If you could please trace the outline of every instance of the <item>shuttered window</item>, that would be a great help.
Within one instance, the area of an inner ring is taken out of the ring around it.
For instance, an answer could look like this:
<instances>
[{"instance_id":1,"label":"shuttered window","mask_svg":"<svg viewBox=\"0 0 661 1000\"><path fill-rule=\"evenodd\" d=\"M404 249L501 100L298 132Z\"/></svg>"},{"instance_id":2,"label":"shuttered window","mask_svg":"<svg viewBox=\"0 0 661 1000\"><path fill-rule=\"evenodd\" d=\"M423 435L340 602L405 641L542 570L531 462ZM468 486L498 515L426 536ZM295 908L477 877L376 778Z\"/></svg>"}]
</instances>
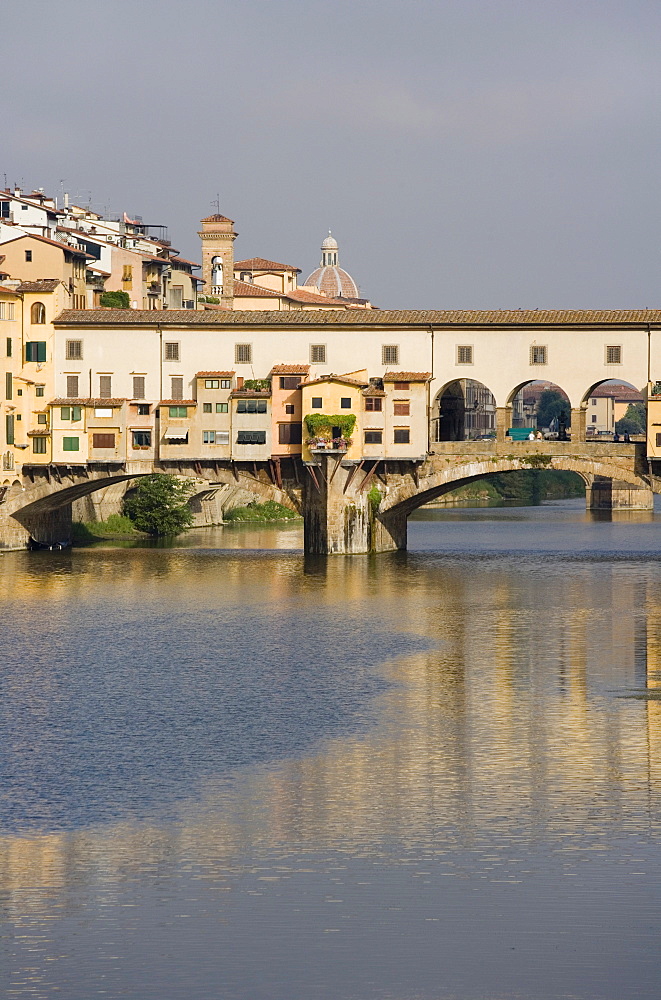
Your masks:
<instances>
[{"instance_id":1,"label":"shuttered window","mask_svg":"<svg viewBox=\"0 0 661 1000\"><path fill-rule=\"evenodd\" d=\"M236 413L251 414L263 414L267 412L267 400L262 400L249 399L247 400L238 400Z\"/></svg>"},{"instance_id":2,"label":"shuttered window","mask_svg":"<svg viewBox=\"0 0 661 1000\"><path fill-rule=\"evenodd\" d=\"M5 397L7 400L11 400L13 396L13 377L11 372L7 372L5 379Z\"/></svg>"},{"instance_id":3,"label":"shuttered window","mask_svg":"<svg viewBox=\"0 0 661 1000\"><path fill-rule=\"evenodd\" d=\"M5 418L5 425L6 445L14 445L14 414L7 414Z\"/></svg>"},{"instance_id":4,"label":"shuttered window","mask_svg":"<svg viewBox=\"0 0 661 1000\"><path fill-rule=\"evenodd\" d=\"M292 423L282 423L278 425L279 433L279 444L301 444L302 440L302 423L294 422Z\"/></svg>"},{"instance_id":5,"label":"shuttered window","mask_svg":"<svg viewBox=\"0 0 661 1000\"><path fill-rule=\"evenodd\" d=\"M46 342L38 341L27 342L25 346L25 358L26 362L35 362L42 363L46 361Z\"/></svg>"},{"instance_id":6,"label":"shuttered window","mask_svg":"<svg viewBox=\"0 0 661 1000\"><path fill-rule=\"evenodd\" d=\"M410 441L410 430L407 428L394 429L394 444L404 443L408 444Z\"/></svg>"},{"instance_id":7,"label":"shuttered window","mask_svg":"<svg viewBox=\"0 0 661 1000\"><path fill-rule=\"evenodd\" d=\"M266 431L238 431L236 444L244 445L249 444L262 445L266 443Z\"/></svg>"},{"instance_id":8,"label":"shuttered window","mask_svg":"<svg viewBox=\"0 0 661 1000\"><path fill-rule=\"evenodd\" d=\"M364 444L382 444L382 431L378 430L372 430L370 431L365 431L364 436Z\"/></svg>"},{"instance_id":9,"label":"shuttered window","mask_svg":"<svg viewBox=\"0 0 661 1000\"><path fill-rule=\"evenodd\" d=\"M32 441L33 451L34 454L46 454L47 450L47 440L45 436L39 436L37 437L33 437Z\"/></svg>"},{"instance_id":10,"label":"shuttered window","mask_svg":"<svg viewBox=\"0 0 661 1000\"><path fill-rule=\"evenodd\" d=\"M381 397L365 397L365 410L369 412L382 412L382 403L383 401Z\"/></svg>"},{"instance_id":11,"label":"shuttered window","mask_svg":"<svg viewBox=\"0 0 661 1000\"><path fill-rule=\"evenodd\" d=\"M79 375L69 375L66 377L66 381L67 391L66 389L67 398L77 398L79 395Z\"/></svg>"},{"instance_id":12,"label":"shuttered window","mask_svg":"<svg viewBox=\"0 0 661 1000\"><path fill-rule=\"evenodd\" d=\"M133 376L133 399L145 399L145 376Z\"/></svg>"},{"instance_id":13,"label":"shuttered window","mask_svg":"<svg viewBox=\"0 0 661 1000\"><path fill-rule=\"evenodd\" d=\"M183 395L184 381L183 377L171 377L171 394L170 398L177 400L183 399Z\"/></svg>"},{"instance_id":14,"label":"shuttered window","mask_svg":"<svg viewBox=\"0 0 661 1000\"><path fill-rule=\"evenodd\" d=\"M405 416L410 415L410 403L407 401L394 401L394 415Z\"/></svg>"},{"instance_id":15,"label":"shuttered window","mask_svg":"<svg viewBox=\"0 0 661 1000\"><path fill-rule=\"evenodd\" d=\"M79 437L63 437L63 451L75 452L79 451Z\"/></svg>"},{"instance_id":16,"label":"shuttered window","mask_svg":"<svg viewBox=\"0 0 661 1000\"><path fill-rule=\"evenodd\" d=\"M92 436L92 446L96 449L115 449L115 434L109 433L94 433Z\"/></svg>"},{"instance_id":17,"label":"shuttered window","mask_svg":"<svg viewBox=\"0 0 661 1000\"><path fill-rule=\"evenodd\" d=\"M300 376L281 376L279 382L280 380L280 389L284 389L291 390L297 389L300 382Z\"/></svg>"},{"instance_id":18,"label":"shuttered window","mask_svg":"<svg viewBox=\"0 0 661 1000\"><path fill-rule=\"evenodd\" d=\"M99 377L99 396L102 398L110 398L112 395L112 378L108 375L103 375Z\"/></svg>"}]
</instances>

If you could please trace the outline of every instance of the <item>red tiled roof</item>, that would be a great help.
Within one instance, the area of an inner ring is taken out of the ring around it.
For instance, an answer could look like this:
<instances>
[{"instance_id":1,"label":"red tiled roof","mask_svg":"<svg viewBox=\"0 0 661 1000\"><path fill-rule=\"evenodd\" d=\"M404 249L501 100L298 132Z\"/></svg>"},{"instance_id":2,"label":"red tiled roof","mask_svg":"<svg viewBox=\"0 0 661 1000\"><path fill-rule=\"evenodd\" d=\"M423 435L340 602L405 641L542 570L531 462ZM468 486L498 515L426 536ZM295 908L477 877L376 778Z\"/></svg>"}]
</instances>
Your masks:
<instances>
[{"instance_id":1,"label":"red tiled roof","mask_svg":"<svg viewBox=\"0 0 661 1000\"><path fill-rule=\"evenodd\" d=\"M168 405L172 406L176 405L189 406L193 406L197 405L197 401L192 399L162 399L159 405Z\"/></svg>"},{"instance_id":2,"label":"red tiled roof","mask_svg":"<svg viewBox=\"0 0 661 1000\"><path fill-rule=\"evenodd\" d=\"M250 283L241 281L238 279L234 279L234 295L237 297L258 297L281 298L285 297L283 293Z\"/></svg>"},{"instance_id":3,"label":"red tiled roof","mask_svg":"<svg viewBox=\"0 0 661 1000\"><path fill-rule=\"evenodd\" d=\"M429 372L386 372L383 377L384 381L393 382L424 382L430 380L433 375Z\"/></svg>"},{"instance_id":4,"label":"red tiled roof","mask_svg":"<svg viewBox=\"0 0 661 1000\"><path fill-rule=\"evenodd\" d=\"M369 383L363 381L359 381L345 376L332 374L330 375L326 375L304 383L305 387L325 383L336 382L347 385L362 388L366 387Z\"/></svg>"},{"instance_id":5,"label":"red tiled roof","mask_svg":"<svg viewBox=\"0 0 661 1000\"><path fill-rule=\"evenodd\" d=\"M202 219L201 222L225 222L229 223L234 224L234 220L229 219L229 218L217 213L209 216Z\"/></svg>"},{"instance_id":6,"label":"red tiled roof","mask_svg":"<svg viewBox=\"0 0 661 1000\"><path fill-rule=\"evenodd\" d=\"M116 408L120 407L128 400L124 398L97 398L64 397L54 399L47 405L52 406L73 406L71 405L82 406L107 407Z\"/></svg>"},{"instance_id":7,"label":"red tiled roof","mask_svg":"<svg viewBox=\"0 0 661 1000\"><path fill-rule=\"evenodd\" d=\"M330 296L311 292L298 288L286 293L287 298L304 303L318 304L321 305L347 308L347 301L339 298L334 298Z\"/></svg>"},{"instance_id":8,"label":"red tiled roof","mask_svg":"<svg viewBox=\"0 0 661 1000\"><path fill-rule=\"evenodd\" d=\"M60 283L60 279L56 279L40 279L32 281L22 281L17 290L22 293L29 292L43 292L54 291Z\"/></svg>"},{"instance_id":9,"label":"red tiled roof","mask_svg":"<svg viewBox=\"0 0 661 1000\"><path fill-rule=\"evenodd\" d=\"M630 399L633 401L644 401L644 397L640 391L629 385L617 384L601 384L591 392L590 397L622 399Z\"/></svg>"},{"instance_id":10,"label":"red tiled roof","mask_svg":"<svg viewBox=\"0 0 661 1000\"><path fill-rule=\"evenodd\" d=\"M286 265L258 257L239 261L234 263L234 270L241 270L278 271L292 271L297 273L301 273L301 269L291 265Z\"/></svg>"},{"instance_id":11,"label":"red tiled roof","mask_svg":"<svg viewBox=\"0 0 661 1000\"><path fill-rule=\"evenodd\" d=\"M310 371L310 365L298 364L280 364L272 367L271 374L281 375L292 374L304 374Z\"/></svg>"},{"instance_id":12,"label":"red tiled roof","mask_svg":"<svg viewBox=\"0 0 661 1000\"><path fill-rule=\"evenodd\" d=\"M235 375L235 371L201 371L196 373L195 378L230 378Z\"/></svg>"},{"instance_id":13,"label":"red tiled roof","mask_svg":"<svg viewBox=\"0 0 661 1000\"><path fill-rule=\"evenodd\" d=\"M201 264L188 260L180 256L173 256L168 259L173 262L178 263L182 263L187 264L193 267L200 267Z\"/></svg>"},{"instance_id":14,"label":"red tiled roof","mask_svg":"<svg viewBox=\"0 0 661 1000\"><path fill-rule=\"evenodd\" d=\"M31 233L26 233L5 242L9 243L24 239L33 239L50 245L69 252L76 255L86 257L90 259L95 259L91 254L73 247L69 244L53 240Z\"/></svg>"}]
</instances>

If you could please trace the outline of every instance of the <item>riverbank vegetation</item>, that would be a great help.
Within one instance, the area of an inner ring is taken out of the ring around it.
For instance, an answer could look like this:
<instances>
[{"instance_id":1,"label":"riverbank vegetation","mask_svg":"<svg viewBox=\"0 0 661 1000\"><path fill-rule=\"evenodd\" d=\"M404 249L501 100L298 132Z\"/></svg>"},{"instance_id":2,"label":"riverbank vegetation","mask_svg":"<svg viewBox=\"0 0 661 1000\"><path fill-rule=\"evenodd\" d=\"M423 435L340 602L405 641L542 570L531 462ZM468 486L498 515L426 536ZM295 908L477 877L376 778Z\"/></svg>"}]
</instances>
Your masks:
<instances>
[{"instance_id":1,"label":"riverbank vegetation","mask_svg":"<svg viewBox=\"0 0 661 1000\"><path fill-rule=\"evenodd\" d=\"M72 522L72 541L75 546L111 538L116 539L127 539L136 538L143 534L136 529L132 521L126 516L118 514L112 514L105 521L91 522Z\"/></svg>"},{"instance_id":2,"label":"riverbank vegetation","mask_svg":"<svg viewBox=\"0 0 661 1000\"><path fill-rule=\"evenodd\" d=\"M584 495L585 487L582 479L575 473L562 471L541 469L531 469L505 473L489 475L475 482L459 488L445 495L441 500L447 502L464 502L474 500L520 502L526 504L534 504L546 500L565 499Z\"/></svg>"},{"instance_id":3,"label":"riverbank vegetation","mask_svg":"<svg viewBox=\"0 0 661 1000\"><path fill-rule=\"evenodd\" d=\"M253 502L245 506L233 508L225 513L225 521L230 522L279 521L297 519L301 517L290 509L274 501L267 501L263 503Z\"/></svg>"}]
</instances>

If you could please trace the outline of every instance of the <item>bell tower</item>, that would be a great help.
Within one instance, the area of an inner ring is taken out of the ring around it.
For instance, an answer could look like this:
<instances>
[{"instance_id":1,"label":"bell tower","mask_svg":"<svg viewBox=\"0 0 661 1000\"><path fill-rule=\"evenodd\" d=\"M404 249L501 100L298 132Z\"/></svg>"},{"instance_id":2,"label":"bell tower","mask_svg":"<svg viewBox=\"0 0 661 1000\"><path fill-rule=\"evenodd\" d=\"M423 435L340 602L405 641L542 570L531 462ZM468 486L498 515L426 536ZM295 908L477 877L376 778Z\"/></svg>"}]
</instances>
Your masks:
<instances>
[{"instance_id":1,"label":"bell tower","mask_svg":"<svg viewBox=\"0 0 661 1000\"><path fill-rule=\"evenodd\" d=\"M220 214L215 214L201 220L201 230L198 234L202 241L202 277L205 283L204 294L218 296L223 307L233 309L234 277L234 264L233 243L237 235L234 229L234 221Z\"/></svg>"}]
</instances>

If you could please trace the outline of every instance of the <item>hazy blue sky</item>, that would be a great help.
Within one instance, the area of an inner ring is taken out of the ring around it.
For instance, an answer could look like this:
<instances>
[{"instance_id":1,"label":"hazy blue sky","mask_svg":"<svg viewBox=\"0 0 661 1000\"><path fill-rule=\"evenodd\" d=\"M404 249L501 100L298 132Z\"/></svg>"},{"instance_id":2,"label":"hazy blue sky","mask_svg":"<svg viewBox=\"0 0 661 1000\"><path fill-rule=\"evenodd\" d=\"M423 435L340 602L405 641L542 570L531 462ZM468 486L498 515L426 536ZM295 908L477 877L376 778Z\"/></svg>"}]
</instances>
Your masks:
<instances>
[{"instance_id":1,"label":"hazy blue sky","mask_svg":"<svg viewBox=\"0 0 661 1000\"><path fill-rule=\"evenodd\" d=\"M654 0L192 0L3 0L1 179L70 193L78 202L168 225L171 241L186 255L199 260L198 222L219 194L221 212L236 220L238 257L260 255L300 265L305 275L318 264L320 242L330 227L340 244L340 261L377 305L386 308L619 307L660 306L661 3Z\"/></svg>"}]
</instances>

